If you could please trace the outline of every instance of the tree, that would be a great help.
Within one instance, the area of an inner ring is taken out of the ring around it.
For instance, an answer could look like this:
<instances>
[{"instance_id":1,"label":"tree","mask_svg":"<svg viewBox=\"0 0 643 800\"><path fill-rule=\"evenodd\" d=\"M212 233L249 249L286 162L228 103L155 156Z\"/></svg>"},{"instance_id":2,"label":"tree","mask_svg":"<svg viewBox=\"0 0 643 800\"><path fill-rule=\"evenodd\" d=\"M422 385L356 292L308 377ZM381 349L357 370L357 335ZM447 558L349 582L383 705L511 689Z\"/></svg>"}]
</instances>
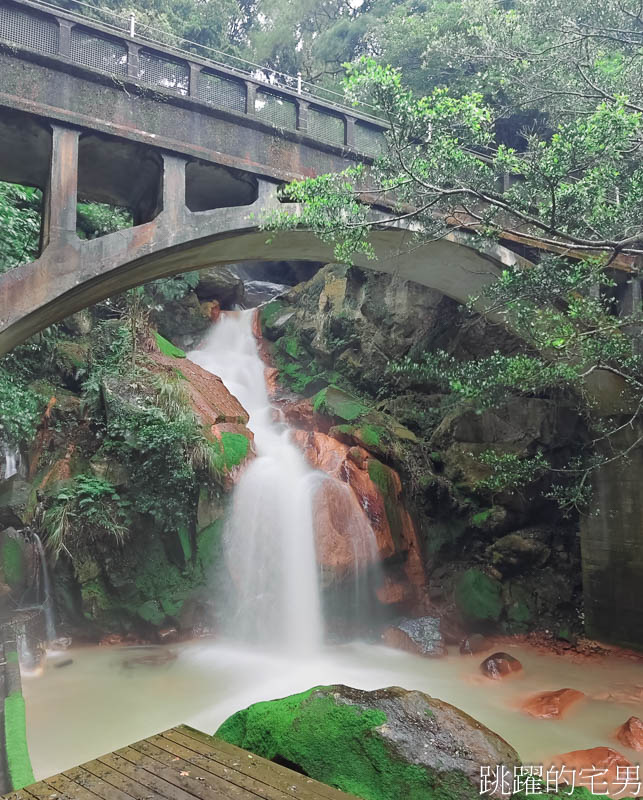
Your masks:
<instances>
[{"instance_id":1,"label":"tree","mask_svg":"<svg viewBox=\"0 0 643 800\"><path fill-rule=\"evenodd\" d=\"M368 235L373 226L413 221L413 246L439 238L453 228L464 230L474 239L511 239L542 253L533 269L506 269L478 302L484 301L486 312L500 317L526 341L526 353L511 357L495 357L463 366L441 353L427 356L421 364L406 362L397 369L444 384L466 401L478 407L500 404L513 394L536 394L558 388L574 394L592 432L590 447L565 471L579 479L561 496L564 505L577 505L587 498L588 476L607 459L599 453L626 425L638 425L643 409L643 363L634 343L641 319L641 308L619 315L615 314L616 263L635 276L643 251L643 165L641 161L642 117L627 96L601 97L583 113L563 114L547 135L525 131L521 150L497 143L493 133L497 110L478 93L455 95L441 87L420 98L405 86L400 72L364 57L350 68L345 88L349 101L371 101L388 122L388 152L370 168L360 167L291 184L285 189L289 199L303 204L300 212L283 211L269 220L267 226L280 228L304 225L335 245L338 259L350 261L356 252L373 256ZM635 396L630 417L607 426L592 413L593 400L587 378L601 370L621 380ZM540 473L547 467L540 456L534 458L532 474ZM386 214L374 212L364 199L390 208ZM506 11L509 26L513 15Z\"/></svg>"}]
</instances>

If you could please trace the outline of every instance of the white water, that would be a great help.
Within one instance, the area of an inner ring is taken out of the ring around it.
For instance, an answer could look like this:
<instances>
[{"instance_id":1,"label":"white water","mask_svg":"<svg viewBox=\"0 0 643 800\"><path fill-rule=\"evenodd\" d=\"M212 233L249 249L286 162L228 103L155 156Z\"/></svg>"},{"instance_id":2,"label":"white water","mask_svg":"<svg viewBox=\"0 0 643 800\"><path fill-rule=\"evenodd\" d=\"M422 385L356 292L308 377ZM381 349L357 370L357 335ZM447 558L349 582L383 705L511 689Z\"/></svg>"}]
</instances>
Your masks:
<instances>
[{"instance_id":1,"label":"white water","mask_svg":"<svg viewBox=\"0 0 643 800\"><path fill-rule=\"evenodd\" d=\"M39 557L41 570L43 594L43 607L45 620L47 643L52 643L56 638L55 619L53 607L53 597L49 571L43 546L40 537L34 532L32 535L37 552Z\"/></svg>"},{"instance_id":2,"label":"white water","mask_svg":"<svg viewBox=\"0 0 643 800\"><path fill-rule=\"evenodd\" d=\"M226 615L232 632L243 641L305 654L318 650L323 639L318 576L315 553L313 517L313 498L321 476L308 467L301 452L291 441L288 427L278 421L278 412L270 405L264 377L264 368L252 330L252 311L227 313L212 329L203 348L188 354L190 359L222 379L226 387L240 402L250 416L249 428L254 432L257 457L245 469L234 491L231 509L224 535L226 561L237 590L236 600L225 598L226 605L233 606Z\"/></svg>"},{"instance_id":3,"label":"white water","mask_svg":"<svg viewBox=\"0 0 643 800\"><path fill-rule=\"evenodd\" d=\"M19 451L4 444L3 448L5 464L4 469L4 480L7 480L16 474L17 474L20 460L20 456Z\"/></svg>"}]
</instances>

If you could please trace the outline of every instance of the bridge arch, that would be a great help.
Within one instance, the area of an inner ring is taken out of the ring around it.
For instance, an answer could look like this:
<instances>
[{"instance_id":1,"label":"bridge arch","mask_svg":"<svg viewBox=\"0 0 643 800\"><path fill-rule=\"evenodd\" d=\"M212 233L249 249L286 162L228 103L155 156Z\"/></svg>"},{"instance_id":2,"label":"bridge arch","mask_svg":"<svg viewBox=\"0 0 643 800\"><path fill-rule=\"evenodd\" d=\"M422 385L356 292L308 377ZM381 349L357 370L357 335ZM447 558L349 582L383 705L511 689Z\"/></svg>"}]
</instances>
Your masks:
<instances>
[{"instance_id":1,"label":"bridge arch","mask_svg":"<svg viewBox=\"0 0 643 800\"><path fill-rule=\"evenodd\" d=\"M262 214L280 207L276 184L260 179L257 200L250 205L220 208L204 212L190 212L185 201L185 159L163 154L163 210L151 221L88 241L82 241L75 234L75 195L68 192L64 202L50 203L47 243L40 259L13 269L0 277L0 353L7 352L37 332L75 312L115 294L153 280L196 269L245 261L295 260L329 262L333 260L332 248L307 230L283 231L271 237L259 227ZM378 259L355 258L360 267L391 273L438 290L461 303L480 290L506 266L522 263L520 256L504 247L491 244L485 251L474 245L473 237L456 231L436 241L411 249L409 231L394 227L373 231L371 239ZM66 181L62 174L52 179L53 192ZM63 131L60 163L65 164L65 134L74 132Z\"/></svg>"}]
</instances>

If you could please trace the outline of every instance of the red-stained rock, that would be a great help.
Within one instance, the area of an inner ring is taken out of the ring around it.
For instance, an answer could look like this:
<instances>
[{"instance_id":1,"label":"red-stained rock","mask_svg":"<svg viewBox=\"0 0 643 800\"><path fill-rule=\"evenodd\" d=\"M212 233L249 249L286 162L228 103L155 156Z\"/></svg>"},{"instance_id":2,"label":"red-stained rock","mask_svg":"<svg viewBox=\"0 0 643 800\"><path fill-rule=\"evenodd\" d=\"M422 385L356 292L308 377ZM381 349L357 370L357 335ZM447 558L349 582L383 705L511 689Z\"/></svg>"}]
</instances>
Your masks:
<instances>
[{"instance_id":1,"label":"red-stained rock","mask_svg":"<svg viewBox=\"0 0 643 800\"><path fill-rule=\"evenodd\" d=\"M411 590L412 603L418 604L423 594L425 575L415 530L410 516L403 507L401 500L402 487L397 473L383 465L379 465L389 478L388 482L399 513L399 529L393 533L388 517L385 499L369 473L370 455L363 448L348 445L326 434L315 431L294 430L293 439L301 448L311 466L324 472L335 480L324 483L317 496L315 518L318 560L320 564L332 568L338 576L354 569L356 564L383 561L397 554L406 554L404 571Z\"/></svg>"},{"instance_id":2,"label":"red-stained rock","mask_svg":"<svg viewBox=\"0 0 643 800\"><path fill-rule=\"evenodd\" d=\"M299 399L301 400L280 403L279 406L287 423L292 427L309 431L316 428L315 414L312 401L309 399ZM277 390L276 384L274 390L275 394ZM278 376L274 376L276 381Z\"/></svg>"},{"instance_id":3,"label":"red-stained rock","mask_svg":"<svg viewBox=\"0 0 643 800\"><path fill-rule=\"evenodd\" d=\"M585 698L585 693L569 688L564 689L540 693L528 699L522 706L523 711L532 716L543 719L558 719L572 706Z\"/></svg>"},{"instance_id":4,"label":"red-stained rock","mask_svg":"<svg viewBox=\"0 0 643 800\"><path fill-rule=\"evenodd\" d=\"M638 717L632 716L620 727L616 733L616 737L620 743L629 748L638 751L643 751L643 721Z\"/></svg>"},{"instance_id":5,"label":"red-stained rock","mask_svg":"<svg viewBox=\"0 0 643 800\"><path fill-rule=\"evenodd\" d=\"M577 787L585 787L594 794L621 798L626 797L638 797L640 790L639 778L635 778L635 770L630 772L633 780L627 781L627 769L635 766L621 754L611 748L602 746L593 748L568 752L555 756L548 766L560 772L560 784L566 782Z\"/></svg>"},{"instance_id":6,"label":"red-stained rock","mask_svg":"<svg viewBox=\"0 0 643 800\"><path fill-rule=\"evenodd\" d=\"M510 675L522 671L522 665L518 659L504 652L498 652L491 655L480 664L480 671L487 677L496 680L504 678Z\"/></svg>"},{"instance_id":7,"label":"red-stained rock","mask_svg":"<svg viewBox=\"0 0 643 800\"><path fill-rule=\"evenodd\" d=\"M387 575L384 581L376 590L376 595L380 603L384 605L396 605L408 602L410 600L411 588L406 582L394 579Z\"/></svg>"},{"instance_id":8,"label":"red-stained rock","mask_svg":"<svg viewBox=\"0 0 643 800\"><path fill-rule=\"evenodd\" d=\"M213 300L209 301L201 302L201 308L203 315L214 323L216 323L222 313L220 304L218 300Z\"/></svg>"}]
</instances>

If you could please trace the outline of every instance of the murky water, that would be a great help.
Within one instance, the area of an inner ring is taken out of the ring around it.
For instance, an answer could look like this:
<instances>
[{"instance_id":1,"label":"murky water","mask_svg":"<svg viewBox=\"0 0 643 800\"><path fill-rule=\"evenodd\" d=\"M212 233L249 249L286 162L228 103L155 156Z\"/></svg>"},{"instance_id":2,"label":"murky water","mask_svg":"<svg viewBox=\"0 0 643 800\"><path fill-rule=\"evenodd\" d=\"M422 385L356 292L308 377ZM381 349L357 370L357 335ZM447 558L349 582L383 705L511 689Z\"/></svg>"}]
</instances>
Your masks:
<instances>
[{"instance_id":1,"label":"murky water","mask_svg":"<svg viewBox=\"0 0 643 800\"><path fill-rule=\"evenodd\" d=\"M525 715L516 707L523 698L535 692L569 687L581 690L590 696L643 684L643 666L613 657L602 661L581 663L517 647L504 647L524 664L522 675L507 682L492 682L482 677L477 668L485 654L469 657L454 655L432 661L374 645L356 644L325 650L312 659L293 659L292 655L279 657L217 643L202 641L170 647L178 658L161 665L126 666L126 662L149 651L138 648L75 648L50 660L43 676L23 678L27 707L29 744L36 778L42 778L183 722L212 734L227 716L253 702L284 696L321 684L342 683L368 690L392 685L421 690L458 706L503 736L517 749L526 763L539 763L557 753L602 745L614 747L636 764L643 758L611 739L614 730L632 715L643 716L643 704L587 700L559 721L539 721ZM72 658L73 664L56 669L55 662Z\"/></svg>"}]
</instances>

